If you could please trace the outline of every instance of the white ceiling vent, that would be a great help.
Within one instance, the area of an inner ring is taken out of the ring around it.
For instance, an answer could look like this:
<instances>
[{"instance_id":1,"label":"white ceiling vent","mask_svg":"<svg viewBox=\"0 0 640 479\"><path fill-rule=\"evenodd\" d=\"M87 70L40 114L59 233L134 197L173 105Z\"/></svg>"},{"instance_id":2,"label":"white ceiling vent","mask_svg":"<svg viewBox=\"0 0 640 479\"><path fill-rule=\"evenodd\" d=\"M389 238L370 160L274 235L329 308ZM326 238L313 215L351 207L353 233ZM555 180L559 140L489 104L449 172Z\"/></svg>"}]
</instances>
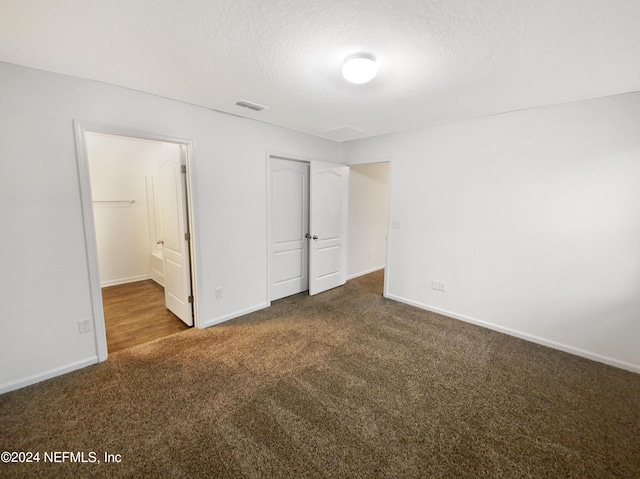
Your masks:
<instances>
[{"instance_id":1,"label":"white ceiling vent","mask_svg":"<svg viewBox=\"0 0 640 479\"><path fill-rule=\"evenodd\" d=\"M265 109L269 109L269 107L252 102L245 100L241 99L237 101L236 100L235 105L246 108L256 111L260 111Z\"/></svg>"}]
</instances>

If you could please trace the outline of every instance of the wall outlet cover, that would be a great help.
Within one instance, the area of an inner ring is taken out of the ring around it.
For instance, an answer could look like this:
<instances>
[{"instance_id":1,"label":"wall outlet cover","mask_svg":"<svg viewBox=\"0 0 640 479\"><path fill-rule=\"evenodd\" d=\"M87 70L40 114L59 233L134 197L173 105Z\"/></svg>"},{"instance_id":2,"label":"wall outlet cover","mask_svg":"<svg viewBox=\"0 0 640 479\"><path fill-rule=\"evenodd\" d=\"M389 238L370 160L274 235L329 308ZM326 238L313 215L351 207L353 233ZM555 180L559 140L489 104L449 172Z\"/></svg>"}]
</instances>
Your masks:
<instances>
[{"instance_id":1,"label":"wall outlet cover","mask_svg":"<svg viewBox=\"0 0 640 479\"><path fill-rule=\"evenodd\" d=\"M85 319L83 320L79 320L78 325L80 334L81 333L86 333L91 331L91 323L90 319Z\"/></svg>"}]
</instances>

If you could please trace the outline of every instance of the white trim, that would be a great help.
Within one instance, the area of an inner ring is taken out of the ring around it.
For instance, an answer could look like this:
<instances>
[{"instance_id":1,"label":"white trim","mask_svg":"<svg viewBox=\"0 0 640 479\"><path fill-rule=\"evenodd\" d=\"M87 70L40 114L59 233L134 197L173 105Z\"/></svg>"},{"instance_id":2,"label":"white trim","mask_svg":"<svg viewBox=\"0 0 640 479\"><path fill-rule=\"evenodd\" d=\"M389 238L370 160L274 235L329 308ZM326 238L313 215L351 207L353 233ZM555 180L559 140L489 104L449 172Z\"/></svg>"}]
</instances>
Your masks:
<instances>
[{"instance_id":1,"label":"white trim","mask_svg":"<svg viewBox=\"0 0 640 479\"><path fill-rule=\"evenodd\" d=\"M108 356L104 315L100 282L97 245L90 176L85 134L87 130L78 120L73 120L76 148L76 156L79 178L80 196L85 242L85 249L88 271L88 279L90 292L92 313L92 327L98 360L105 361Z\"/></svg>"},{"instance_id":2,"label":"white trim","mask_svg":"<svg viewBox=\"0 0 640 479\"><path fill-rule=\"evenodd\" d=\"M348 281L352 279L372 273L378 271L385 269L385 265L381 265L381 266L374 267L364 271L357 273L351 275L346 278L347 280Z\"/></svg>"},{"instance_id":3,"label":"white trim","mask_svg":"<svg viewBox=\"0 0 640 479\"><path fill-rule=\"evenodd\" d=\"M266 287L266 292L265 297L270 306L271 294L272 270L271 272L272 263L271 258L272 250L271 246L272 242L271 195L271 155L268 149L265 152L265 170L266 192L265 204L266 212L266 240L267 238L266 247L266 264L267 268Z\"/></svg>"},{"instance_id":4,"label":"white trim","mask_svg":"<svg viewBox=\"0 0 640 479\"><path fill-rule=\"evenodd\" d=\"M196 277L196 234L193 221L195 216L192 192L191 166L194 146L192 140L174 135L166 135L82 121L75 119L73 121L76 146L76 156L81 196L81 202L88 274L92 311L93 328L97 354L99 361L105 361L108 356L106 336L99 270L91 187L88 154L86 144L86 133L90 132L129 137L185 145L186 181L187 215L191 236L190 246L191 272L191 285L194 298L193 310L194 316L194 326L200 329L198 309L198 299Z\"/></svg>"},{"instance_id":5,"label":"white trim","mask_svg":"<svg viewBox=\"0 0 640 479\"><path fill-rule=\"evenodd\" d=\"M202 328L206 328L228 321L251 313L257 311L267 308L271 306L271 302L265 302L246 309L229 314L221 317L208 320L202 322Z\"/></svg>"},{"instance_id":6,"label":"white trim","mask_svg":"<svg viewBox=\"0 0 640 479\"><path fill-rule=\"evenodd\" d=\"M389 287L390 281L391 261L390 255L391 247L391 233L392 211L393 211L392 204L392 183L394 162L394 158L389 158L388 161L389 165L388 169L387 186L387 194L388 196L387 203L388 208L386 236L385 267L385 272L383 280L383 297L389 297Z\"/></svg>"},{"instance_id":7,"label":"white trim","mask_svg":"<svg viewBox=\"0 0 640 479\"><path fill-rule=\"evenodd\" d=\"M386 297L390 299L455 319L470 323L528 341L588 359L636 373L640 373L640 366L591 352L561 343L543 338L516 330L497 325L492 323L456 313L429 305L424 304L395 295L387 294Z\"/></svg>"},{"instance_id":8,"label":"white trim","mask_svg":"<svg viewBox=\"0 0 640 479\"><path fill-rule=\"evenodd\" d=\"M125 278L119 278L119 279L104 281L100 283L102 288L113 286L141 281L147 280L149 279L153 279L151 275L147 274L148 275L142 275Z\"/></svg>"},{"instance_id":9,"label":"white trim","mask_svg":"<svg viewBox=\"0 0 640 479\"><path fill-rule=\"evenodd\" d=\"M0 386L0 394L2 394L29 386L45 380L96 364L99 362L97 355L89 358L47 371L43 373L34 375L12 382Z\"/></svg>"}]
</instances>

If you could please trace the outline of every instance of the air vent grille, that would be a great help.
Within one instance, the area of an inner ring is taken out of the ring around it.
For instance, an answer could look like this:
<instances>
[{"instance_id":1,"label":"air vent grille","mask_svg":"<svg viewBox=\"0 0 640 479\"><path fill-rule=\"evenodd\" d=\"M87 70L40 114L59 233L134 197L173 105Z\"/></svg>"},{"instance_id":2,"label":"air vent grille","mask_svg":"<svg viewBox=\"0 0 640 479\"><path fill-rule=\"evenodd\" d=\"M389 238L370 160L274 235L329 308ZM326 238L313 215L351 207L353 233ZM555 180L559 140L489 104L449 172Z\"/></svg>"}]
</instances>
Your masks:
<instances>
[{"instance_id":1,"label":"air vent grille","mask_svg":"<svg viewBox=\"0 0 640 479\"><path fill-rule=\"evenodd\" d=\"M256 111L260 111L265 109L269 109L269 107L245 100L241 99L237 101L236 100L235 105L246 108Z\"/></svg>"}]
</instances>

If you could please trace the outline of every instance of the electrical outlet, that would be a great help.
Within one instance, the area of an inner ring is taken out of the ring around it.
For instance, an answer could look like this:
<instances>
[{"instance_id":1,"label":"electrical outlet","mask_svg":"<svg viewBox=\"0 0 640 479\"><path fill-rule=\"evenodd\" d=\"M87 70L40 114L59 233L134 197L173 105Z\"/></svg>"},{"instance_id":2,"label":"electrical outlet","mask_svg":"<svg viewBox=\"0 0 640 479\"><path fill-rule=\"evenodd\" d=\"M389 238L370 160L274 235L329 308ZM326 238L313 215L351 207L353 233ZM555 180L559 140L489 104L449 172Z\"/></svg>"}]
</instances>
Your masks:
<instances>
[{"instance_id":1,"label":"electrical outlet","mask_svg":"<svg viewBox=\"0 0 640 479\"><path fill-rule=\"evenodd\" d=\"M432 280L432 284L431 288L438 291L445 292L447 291L447 283L443 281L439 280Z\"/></svg>"},{"instance_id":2,"label":"electrical outlet","mask_svg":"<svg viewBox=\"0 0 640 479\"><path fill-rule=\"evenodd\" d=\"M83 320L79 320L78 325L80 334L81 333L86 333L91 331L91 323L89 319L85 319Z\"/></svg>"},{"instance_id":3,"label":"electrical outlet","mask_svg":"<svg viewBox=\"0 0 640 479\"><path fill-rule=\"evenodd\" d=\"M222 287L217 287L215 290L215 297L217 298L221 298L222 296Z\"/></svg>"}]
</instances>

